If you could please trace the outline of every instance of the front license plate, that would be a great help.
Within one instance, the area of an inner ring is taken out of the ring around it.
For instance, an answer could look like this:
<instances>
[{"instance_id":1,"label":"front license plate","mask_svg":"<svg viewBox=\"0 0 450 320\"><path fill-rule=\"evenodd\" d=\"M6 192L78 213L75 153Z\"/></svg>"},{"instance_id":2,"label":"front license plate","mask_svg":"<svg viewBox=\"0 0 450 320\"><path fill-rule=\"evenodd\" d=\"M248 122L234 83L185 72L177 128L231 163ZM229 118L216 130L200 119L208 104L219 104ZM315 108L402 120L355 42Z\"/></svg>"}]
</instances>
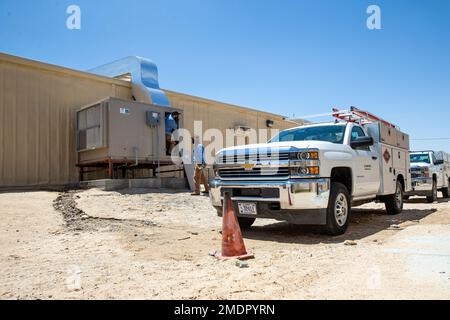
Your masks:
<instances>
[{"instance_id":1,"label":"front license plate","mask_svg":"<svg viewBox=\"0 0 450 320\"><path fill-rule=\"evenodd\" d=\"M257 204L255 203L238 203L239 213L245 215L257 215Z\"/></svg>"}]
</instances>

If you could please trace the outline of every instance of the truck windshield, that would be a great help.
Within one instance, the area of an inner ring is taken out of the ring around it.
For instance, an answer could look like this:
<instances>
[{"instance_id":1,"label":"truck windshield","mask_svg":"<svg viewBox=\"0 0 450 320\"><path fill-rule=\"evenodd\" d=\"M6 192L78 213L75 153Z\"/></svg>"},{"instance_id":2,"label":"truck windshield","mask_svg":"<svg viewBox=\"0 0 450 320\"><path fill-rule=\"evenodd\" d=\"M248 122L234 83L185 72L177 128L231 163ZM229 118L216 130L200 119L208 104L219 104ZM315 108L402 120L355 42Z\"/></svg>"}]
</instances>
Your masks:
<instances>
[{"instance_id":1,"label":"truck windshield","mask_svg":"<svg viewBox=\"0 0 450 320\"><path fill-rule=\"evenodd\" d=\"M410 162L413 163L418 163L420 162L425 163L429 163L430 165L430 157L428 153L423 153L425 154L411 154L410 157Z\"/></svg>"},{"instance_id":2,"label":"truck windshield","mask_svg":"<svg viewBox=\"0 0 450 320\"><path fill-rule=\"evenodd\" d=\"M276 142L299 141L307 141L312 140L329 142L339 144L343 143L346 125L327 125L325 126L319 126L299 128L283 131L277 136L270 141L270 143Z\"/></svg>"}]
</instances>

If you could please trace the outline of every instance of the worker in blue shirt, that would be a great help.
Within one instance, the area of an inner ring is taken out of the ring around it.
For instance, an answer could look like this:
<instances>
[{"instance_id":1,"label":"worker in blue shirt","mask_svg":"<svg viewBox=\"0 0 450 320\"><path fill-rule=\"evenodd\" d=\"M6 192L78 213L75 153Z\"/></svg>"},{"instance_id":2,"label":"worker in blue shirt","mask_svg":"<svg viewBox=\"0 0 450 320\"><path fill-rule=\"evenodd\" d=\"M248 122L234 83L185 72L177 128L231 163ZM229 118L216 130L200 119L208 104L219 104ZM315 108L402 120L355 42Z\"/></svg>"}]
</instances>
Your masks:
<instances>
[{"instance_id":1,"label":"worker in blue shirt","mask_svg":"<svg viewBox=\"0 0 450 320\"><path fill-rule=\"evenodd\" d=\"M201 144L199 136L195 136L194 141L193 161L194 167L194 177L195 191L191 194L194 196L200 195L200 191L201 183L205 186L205 194L209 194L209 188L207 180L205 175L204 170L206 166L205 155L205 148L203 144Z\"/></svg>"},{"instance_id":2,"label":"worker in blue shirt","mask_svg":"<svg viewBox=\"0 0 450 320\"><path fill-rule=\"evenodd\" d=\"M168 114L165 119L165 126L166 146L166 155L171 155L172 150L175 145L175 141L172 141L172 135L179 127L178 122L179 124L179 113L175 111L175 112Z\"/></svg>"}]
</instances>

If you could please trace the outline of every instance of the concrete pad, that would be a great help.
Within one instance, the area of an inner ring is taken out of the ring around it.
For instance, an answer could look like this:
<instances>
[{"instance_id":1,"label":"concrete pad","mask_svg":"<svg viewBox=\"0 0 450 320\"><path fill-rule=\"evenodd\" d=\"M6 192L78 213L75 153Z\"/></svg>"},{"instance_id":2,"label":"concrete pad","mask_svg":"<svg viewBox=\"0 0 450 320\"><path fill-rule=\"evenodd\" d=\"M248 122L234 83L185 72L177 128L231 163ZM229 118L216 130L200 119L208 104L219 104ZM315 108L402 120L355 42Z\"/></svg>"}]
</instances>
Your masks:
<instances>
[{"instance_id":1,"label":"concrete pad","mask_svg":"<svg viewBox=\"0 0 450 320\"><path fill-rule=\"evenodd\" d=\"M135 179L116 179L112 180L110 179L100 180L84 181L80 183L81 188L97 188L106 191L113 191L125 189L129 188L152 189L159 189L161 188L177 190L188 190L189 186L187 180L178 178L168 177L163 177L161 178Z\"/></svg>"}]
</instances>

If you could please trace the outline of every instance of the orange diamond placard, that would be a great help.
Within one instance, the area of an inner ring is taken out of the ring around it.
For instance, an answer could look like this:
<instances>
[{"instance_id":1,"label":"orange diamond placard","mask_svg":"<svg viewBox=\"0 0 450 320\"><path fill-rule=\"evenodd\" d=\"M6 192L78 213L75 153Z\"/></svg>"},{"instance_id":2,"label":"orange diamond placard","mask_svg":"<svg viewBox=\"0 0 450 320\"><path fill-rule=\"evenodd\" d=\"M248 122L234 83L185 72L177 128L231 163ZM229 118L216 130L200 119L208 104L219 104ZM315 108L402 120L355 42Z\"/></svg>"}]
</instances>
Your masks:
<instances>
[{"instance_id":1,"label":"orange diamond placard","mask_svg":"<svg viewBox=\"0 0 450 320\"><path fill-rule=\"evenodd\" d=\"M391 156L389 151L387 150L389 149L386 149L383 155L383 157L387 164L388 163L389 163Z\"/></svg>"}]
</instances>

